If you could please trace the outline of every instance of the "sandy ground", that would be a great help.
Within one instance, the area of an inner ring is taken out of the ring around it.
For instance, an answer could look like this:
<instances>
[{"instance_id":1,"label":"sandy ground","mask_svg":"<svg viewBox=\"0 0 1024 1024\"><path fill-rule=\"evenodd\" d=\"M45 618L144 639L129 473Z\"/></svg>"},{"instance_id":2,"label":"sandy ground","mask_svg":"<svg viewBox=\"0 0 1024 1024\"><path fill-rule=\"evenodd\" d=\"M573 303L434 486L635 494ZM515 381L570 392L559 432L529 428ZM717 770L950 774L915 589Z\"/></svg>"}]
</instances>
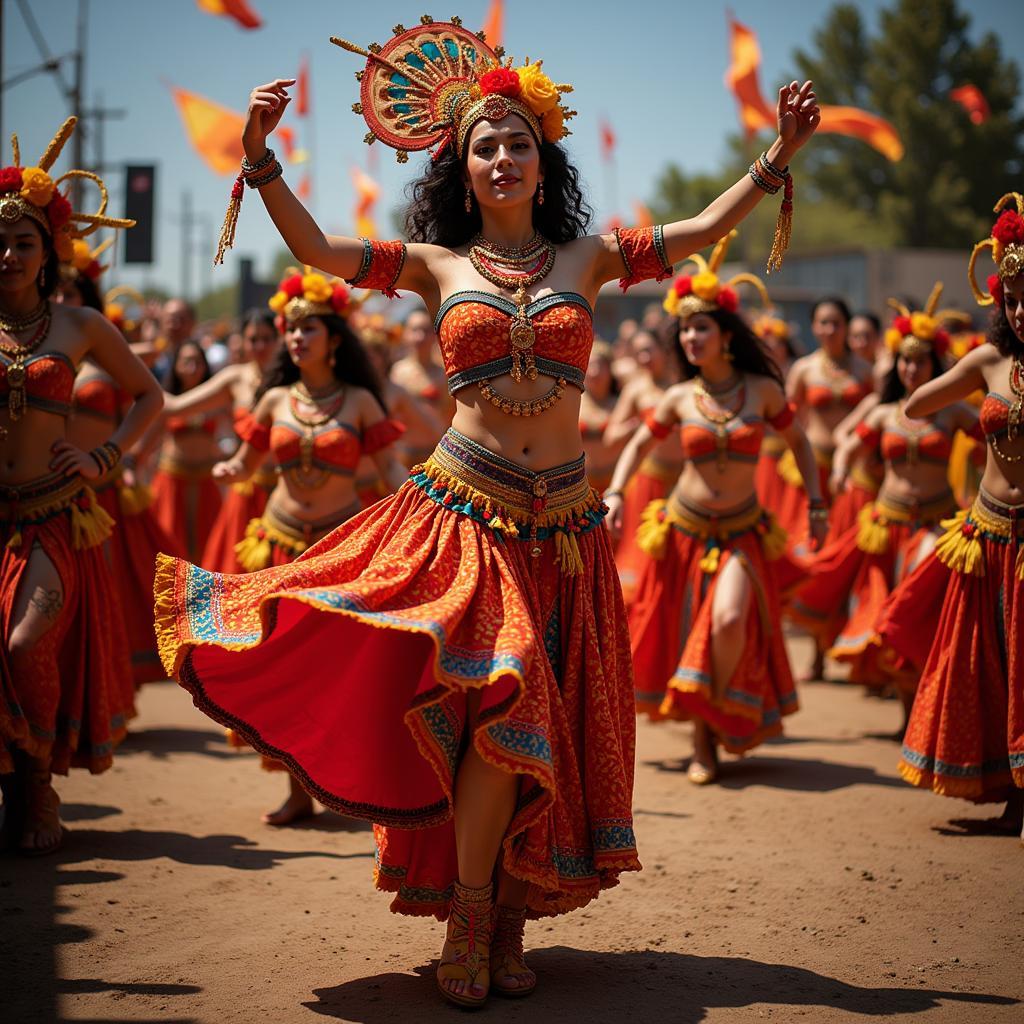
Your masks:
<instances>
[{"instance_id":1,"label":"sandy ground","mask_svg":"<svg viewBox=\"0 0 1024 1024\"><path fill-rule=\"evenodd\" d=\"M689 1024L763 1020L841 1022L884 1016L898 1021L999 1023L1024 1020L1024 851L1014 839L974 834L950 818L985 818L992 810L913 791L895 776L897 747L883 736L898 724L896 703L867 698L855 687L820 683L802 687L803 711L790 721L787 738L725 767L720 786L695 789L680 771L688 744L687 727L639 725L636 829L645 868L582 912L528 926L527 943L541 986L529 1001L492 1000L481 1016L503 1021L666 1022ZM215 726L193 709L183 691L168 683L144 689L140 716L112 771L97 778L78 773L59 785L70 835L54 859L0 861L0 1016L4 1024L144 1021L214 1023L336 1020L358 1022L451 1020L462 1012L445 1005L433 989L432 970L442 934L436 922L394 917L370 884L372 841L367 826L325 813L303 828L273 831L257 821L283 795L284 779L260 771L253 755L230 753Z\"/></svg>"}]
</instances>

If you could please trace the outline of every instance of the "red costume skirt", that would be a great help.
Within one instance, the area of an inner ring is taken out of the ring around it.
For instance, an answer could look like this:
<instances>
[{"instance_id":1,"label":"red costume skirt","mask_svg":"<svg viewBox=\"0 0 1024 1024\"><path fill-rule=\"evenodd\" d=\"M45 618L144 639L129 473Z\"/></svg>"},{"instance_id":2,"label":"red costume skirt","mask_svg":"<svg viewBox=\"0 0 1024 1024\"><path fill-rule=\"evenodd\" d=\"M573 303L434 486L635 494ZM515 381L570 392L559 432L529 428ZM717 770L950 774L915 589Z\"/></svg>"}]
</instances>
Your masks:
<instances>
[{"instance_id":1,"label":"red costume skirt","mask_svg":"<svg viewBox=\"0 0 1024 1024\"><path fill-rule=\"evenodd\" d=\"M918 567L921 546L929 535L934 535L941 521L956 511L955 499L950 492L924 505L906 505L883 497L861 509L857 522L823 550L810 564L807 582L801 586L792 607L792 616L825 643L832 643L828 655L851 666L849 681L874 686L896 683L913 691L919 672L881 639L878 629L888 598Z\"/></svg>"},{"instance_id":2,"label":"red costume skirt","mask_svg":"<svg viewBox=\"0 0 1024 1024\"><path fill-rule=\"evenodd\" d=\"M983 802L1005 800L1014 786L1024 787L1024 506L1005 506L981 490L972 508L946 521L947 531L937 542L935 555L948 571L948 584L938 622L931 627L932 641L905 736L899 768L904 780L943 795Z\"/></svg>"},{"instance_id":3,"label":"red costume skirt","mask_svg":"<svg viewBox=\"0 0 1024 1024\"><path fill-rule=\"evenodd\" d=\"M623 512L621 536L615 550L615 561L625 602L628 606L634 599L641 574L648 559L637 541L637 532L640 528L645 510L652 501L665 498L678 480L681 468L660 461L653 456L647 456L625 490L623 498Z\"/></svg>"},{"instance_id":4,"label":"red costume skirt","mask_svg":"<svg viewBox=\"0 0 1024 1024\"><path fill-rule=\"evenodd\" d=\"M190 466L163 455L152 480L153 512L161 528L175 539L178 549L183 550L191 561L198 562L218 517L222 502L221 490L210 474L213 463Z\"/></svg>"},{"instance_id":5,"label":"red costume skirt","mask_svg":"<svg viewBox=\"0 0 1024 1024\"><path fill-rule=\"evenodd\" d=\"M654 719L704 720L729 752L741 753L782 732L782 717L799 709L781 628L780 598L771 562L785 550L785 535L756 501L727 515L710 516L707 512L683 505L674 497L649 504L639 536L647 562L629 618L638 708ZM745 647L731 679L716 686L712 671L712 610L716 584L725 565L738 558L752 585L755 597L751 607Z\"/></svg>"},{"instance_id":6,"label":"red costume skirt","mask_svg":"<svg viewBox=\"0 0 1024 1024\"><path fill-rule=\"evenodd\" d=\"M50 758L52 772L67 774L70 766L84 767L97 774L110 767L115 745L124 737L127 720L134 715L134 691L118 596L102 546L111 531L112 521L80 479L55 474L15 487L0 487L0 627L9 673L0 678L0 774L14 771L13 750L18 747L34 758ZM63 590L63 605L54 623L28 653L12 652L10 642L22 580L35 548L40 548L59 574Z\"/></svg>"},{"instance_id":7,"label":"red costume skirt","mask_svg":"<svg viewBox=\"0 0 1024 1024\"><path fill-rule=\"evenodd\" d=\"M631 818L635 723L625 615L599 501L587 483L582 460L534 475L449 429L426 464L417 468L397 493L354 517L289 564L242 576L221 576L178 561L162 558L157 583L160 643L165 663L208 716L237 730L256 750L282 761L316 799L339 812L374 822L377 845L376 886L396 894L393 911L446 918L457 869L452 809L454 780L461 754L470 741L484 760L520 778L519 801L503 843L505 868L530 884L526 903L532 916L552 915L582 906L617 882L620 871L639 869ZM471 736L467 734L467 696L479 692L479 713Z\"/></svg>"},{"instance_id":8,"label":"red costume skirt","mask_svg":"<svg viewBox=\"0 0 1024 1024\"><path fill-rule=\"evenodd\" d=\"M232 486L227 492L205 544L200 564L211 571L226 573L239 573L245 571L239 562L234 549L244 536L250 522L262 516L271 493L276 486L277 474L272 470L258 472L249 480Z\"/></svg>"}]
</instances>

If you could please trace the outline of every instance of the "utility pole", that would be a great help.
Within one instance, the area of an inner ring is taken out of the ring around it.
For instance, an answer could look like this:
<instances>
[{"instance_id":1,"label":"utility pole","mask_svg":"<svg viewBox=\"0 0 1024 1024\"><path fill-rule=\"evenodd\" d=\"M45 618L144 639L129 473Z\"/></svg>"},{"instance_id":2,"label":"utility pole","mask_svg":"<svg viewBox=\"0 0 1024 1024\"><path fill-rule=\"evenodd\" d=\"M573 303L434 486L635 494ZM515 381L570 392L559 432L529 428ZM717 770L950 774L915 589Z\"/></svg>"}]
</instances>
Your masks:
<instances>
[{"instance_id":1,"label":"utility pole","mask_svg":"<svg viewBox=\"0 0 1024 1024\"><path fill-rule=\"evenodd\" d=\"M73 167L84 168L84 139L86 132L82 117L83 111L82 95L83 91L88 0L78 0L78 10L76 34L76 52L74 56L74 77L69 98L73 114L79 122L72 137ZM74 206L81 208L81 180L75 177L72 181L72 201Z\"/></svg>"},{"instance_id":2,"label":"utility pole","mask_svg":"<svg viewBox=\"0 0 1024 1024\"><path fill-rule=\"evenodd\" d=\"M122 119L128 116L128 111L122 108L109 108L104 106L102 93L97 93L94 108L82 110L81 116L96 123L96 133L93 141L94 163L94 169L96 173L102 176L107 172L108 168L105 161L105 122Z\"/></svg>"},{"instance_id":3,"label":"utility pole","mask_svg":"<svg viewBox=\"0 0 1024 1024\"><path fill-rule=\"evenodd\" d=\"M180 281L181 297L187 301L191 301L192 297L191 282L191 267L193 251L193 230L196 225L196 219L193 211L191 190L186 189L182 193L180 223L181 236L180 247Z\"/></svg>"}]
</instances>

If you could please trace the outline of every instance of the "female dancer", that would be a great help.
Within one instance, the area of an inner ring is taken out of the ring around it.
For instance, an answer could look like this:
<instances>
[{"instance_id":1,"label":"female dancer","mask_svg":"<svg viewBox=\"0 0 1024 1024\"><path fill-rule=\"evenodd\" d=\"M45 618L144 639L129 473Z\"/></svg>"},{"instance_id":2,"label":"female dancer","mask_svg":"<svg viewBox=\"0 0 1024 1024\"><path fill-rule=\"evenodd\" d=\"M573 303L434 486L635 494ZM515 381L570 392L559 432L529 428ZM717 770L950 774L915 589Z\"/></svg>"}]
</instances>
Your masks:
<instances>
[{"instance_id":1,"label":"female dancer","mask_svg":"<svg viewBox=\"0 0 1024 1024\"><path fill-rule=\"evenodd\" d=\"M1024 810L1024 687L1020 655L1024 588L1024 559L1022 543L1024 516L1024 449L1019 426L1024 405L1024 196L1011 192L994 206L999 216L989 237L975 247L969 265L970 284L980 305L994 305L988 336L990 343L971 352L940 377L919 388L907 403L906 414L916 418L931 416L980 388L986 392L979 420L988 442L988 455L979 493L971 509L958 513L936 545L937 560L947 568L947 584L937 627L932 619L932 641L903 744L900 772L908 782L943 795L983 802L1008 800L999 826L1020 832ZM909 581L904 589L908 612L931 604L937 573L922 565L917 577L928 585L913 592ZM984 293L974 281L976 256L989 247L997 267Z\"/></svg>"},{"instance_id":2,"label":"female dancer","mask_svg":"<svg viewBox=\"0 0 1024 1024\"><path fill-rule=\"evenodd\" d=\"M891 683L897 685L907 716L912 705L918 673L880 643L875 624L890 593L932 552L940 523L957 509L946 475L954 434L974 429L978 418L970 407L959 403L932 417L910 420L904 406L921 386L942 373L942 360L949 347L949 335L939 326L944 314L935 312L943 286L935 287L923 312L912 312L895 302L900 312L886 335L886 343L896 358L877 405L836 452L832 477L833 491L840 492L852 461L861 450L880 452L886 469L878 499L862 508L858 521L813 559L807 583L799 589L800 602L841 627L828 656L850 665L849 681L879 687Z\"/></svg>"},{"instance_id":3,"label":"female dancer","mask_svg":"<svg viewBox=\"0 0 1024 1024\"><path fill-rule=\"evenodd\" d=\"M781 732L781 716L797 711L797 700L781 630L781 609L777 583L767 560L782 555L786 538L759 504L755 491L755 468L767 424L781 434L791 448L808 484L812 536L824 537L828 515L819 487L813 453L783 394L783 378L739 313L735 283L753 284L764 294L759 280L745 273L723 283L716 275L729 243L728 235L719 242L707 264L699 255L690 256L699 273L676 278L666 304L676 314L683 353L683 382L670 388L623 451L606 496L611 530L619 528L623 508L622 491L644 454L679 425L685 466L667 501L654 502L645 512L639 540L647 558L629 620L638 707L655 719L694 720L694 750L687 777L696 784L707 784L717 777L717 743L738 754Z\"/></svg>"},{"instance_id":4,"label":"female dancer","mask_svg":"<svg viewBox=\"0 0 1024 1024\"><path fill-rule=\"evenodd\" d=\"M154 513L160 526L174 538L177 546L186 552L189 559L198 561L219 514L222 502L221 492L211 475L212 468L220 458L217 433L220 416L200 415L165 415L132 457L141 462L152 444L160 443L157 467L151 482ZM202 348L197 341L189 340L177 347L166 388L171 396L181 395L210 380L209 366Z\"/></svg>"},{"instance_id":5,"label":"female dancer","mask_svg":"<svg viewBox=\"0 0 1024 1024\"><path fill-rule=\"evenodd\" d=\"M377 823L377 886L395 892L394 910L450 919L437 982L448 1000L478 1007L490 989L523 996L537 983L521 955L524 917L556 914L585 905L626 870L639 869L630 817L634 727L627 633L600 504L586 482L579 432L579 397L592 340L591 306L602 283L620 275L624 284L669 274L670 263L728 230L782 181L765 163L785 163L815 130L819 112L809 83L779 92L780 137L754 170L694 219L655 229L586 236L587 210L564 149L561 91L535 63L514 69L458 24L427 21L364 53L363 112L375 136L404 150L441 146L414 190L407 222L412 245L324 236L281 179L264 140L287 106L287 79L254 91L244 140L248 175L297 258L385 291L416 290L434 314L456 411L453 427L395 496L354 517L292 564L241 577L221 577L169 560L160 569L161 642L169 665L207 713L238 728L260 750L283 759L318 800Z\"/></svg>"},{"instance_id":6,"label":"female dancer","mask_svg":"<svg viewBox=\"0 0 1024 1024\"><path fill-rule=\"evenodd\" d=\"M244 341L244 362L227 366L198 385L168 396L165 402L165 413L177 425L205 415L209 423L215 422L214 416L230 414L236 424L249 414L264 373L282 347L273 312L252 309L244 318L242 334ZM272 461L268 460L251 476L231 487L206 537L200 564L214 571L236 573L244 571L235 554L235 546L242 538L249 522L262 514L277 478Z\"/></svg>"},{"instance_id":7,"label":"female dancer","mask_svg":"<svg viewBox=\"0 0 1024 1024\"><path fill-rule=\"evenodd\" d=\"M606 342L595 340L588 363L580 409L580 428L588 472L592 485L602 492L609 486L615 463L626 440L624 436L614 444L610 443L606 436L609 423L619 395L619 388L612 374L613 356L611 346Z\"/></svg>"},{"instance_id":8,"label":"female dancer","mask_svg":"<svg viewBox=\"0 0 1024 1024\"><path fill-rule=\"evenodd\" d=\"M386 416L375 373L362 346L344 320L349 304L348 289L313 272L286 276L271 303L285 330L285 350L273 356L263 383L257 391L254 411L238 417L237 428L243 443L234 457L213 467L213 479L237 486L272 459L276 483L262 513L249 522L234 552L242 571L251 572L273 565L286 565L360 509L355 483L355 471L363 455L373 459L380 475L396 491L407 475L389 449L404 429ZM288 797L279 808L262 816L264 824L285 826L313 814L312 799L292 775ZM268 770L286 770L281 762L265 757L263 763Z\"/></svg>"},{"instance_id":9,"label":"female dancer","mask_svg":"<svg viewBox=\"0 0 1024 1024\"><path fill-rule=\"evenodd\" d=\"M113 327L96 311L50 303L57 281L59 258L71 258L73 224L87 232L103 225L129 227L133 222L104 217L106 190L94 175L75 170L54 181L48 172L74 128L73 117L64 124L36 166L22 167L15 137L13 166L0 169L0 594L0 651L10 673L0 672L0 774L4 777L5 829L26 854L46 854L59 847L63 833L50 773L66 774L71 764L99 772L111 766L113 747L124 732L123 695L132 692L128 661L117 657L110 639L119 622L115 592L101 547L112 525L88 484L115 467L124 446L134 441L160 410L160 388ZM92 358L132 400L120 425L104 443L87 453L68 440L67 429L75 371L86 358ZM71 177L85 177L100 184L102 203L96 215L75 212L57 188Z\"/></svg>"}]
</instances>

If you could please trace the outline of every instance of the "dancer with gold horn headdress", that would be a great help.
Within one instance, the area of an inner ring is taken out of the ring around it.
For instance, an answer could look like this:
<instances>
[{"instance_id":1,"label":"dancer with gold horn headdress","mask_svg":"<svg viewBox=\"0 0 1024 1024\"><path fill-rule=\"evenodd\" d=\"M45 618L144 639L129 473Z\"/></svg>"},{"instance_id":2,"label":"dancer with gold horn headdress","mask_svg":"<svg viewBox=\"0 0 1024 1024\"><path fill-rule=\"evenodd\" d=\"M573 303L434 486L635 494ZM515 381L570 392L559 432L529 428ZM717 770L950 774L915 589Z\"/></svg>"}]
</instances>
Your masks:
<instances>
[{"instance_id":1,"label":"dancer with gold horn headdress","mask_svg":"<svg viewBox=\"0 0 1024 1024\"><path fill-rule=\"evenodd\" d=\"M374 138L407 153L434 148L407 215L410 244L325 236L285 184L266 138L288 106L291 80L276 80L253 91L244 139L246 159L225 224L220 255L233 235L242 188L254 186L296 258L367 288L420 293L435 320L456 412L451 430L396 494L353 518L293 563L241 577L211 576L181 562L165 563L158 595L165 660L207 714L233 724L258 749L283 759L318 800L377 823L376 885L394 893L393 909L450 921L436 981L447 1000L479 1007L490 991L523 996L536 986L522 953L524 918L558 914L584 905L638 864L631 813L634 728L627 632L599 497L590 488L580 451L579 398L593 338L591 309L602 283L619 277L623 285L671 275L671 263L727 233L769 191L786 190L778 250L785 239L793 190L784 165L814 131L820 115L809 83L779 91L780 137L742 180L693 219L659 227L588 236L589 213L564 148L567 86L553 82L539 62L516 66L458 23L424 20L381 46L340 45L363 56L360 111Z\"/></svg>"},{"instance_id":2,"label":"dancer with gold horn headdress","mask_svg":"<svg viewBox=\"0 0 1024 1024\"><path fill-rule=\"evenodd\" d=\"M123 449L137 438L159 411L162 399L155 381L111 324L97 311L55 304L49 300L58 284L59 262L74 257L74 240L103 226L128 227L133 222L106 217L107 190L97 175L74 169L55 179L48 173L75 127L74 117L65 122L36 166L21 166L17 137L13 137L14 165L0 169L0 533L0 641L10 675L0 678L0 777L4 779L5 833L24 854L45 854L59 847L63 833L51 772L66 774L72 764L98 772L110 766L115 743L123 736L132 687L127 657L118 654L111 633L119 628L113 586L101 546L110 533L111 521L90 487L117 466ZM69 441L67 427L76 370L88 357L101 367L130 398L121 424L89 452ZM101 201L96 214L75 211L59 187L73 178L87 179L99 187Z\"/></svg>"},{"instance_id":3,"label":"dancer with gold horn headdress","mask_svg":"<svg viewBox=\"0 0 1024 1024\"><path fill-rule=\"evenodd\" d=\"M989 450L979 491L972 507L947 521L932 558L901 589L878 632L901 655L913 657L922 633L931 640L904 740L899 770L907 781L942 795L982 802L1008 801L1004 815L993 823L998 830L1020 833L1024 812L1024 506L1024 196L1010 192L995 203L996 220L989 237L974 247L967 272L978 305L993 306L986 345L969 352L943 375L919 388L908 400L905 411L912 418L930 417L979 389L986 393L979 422ZM988 248L997 267L983 290L975 281L976 258Z\"/></svg>"},{"instance_id":4,"label":"dancer with gold horn headdress","mask_svg":"<svg viewBox=\"0 0 1024 1024\"><path fill-rule=\"evenodd\" d=\"M655 720L667 718L694 721L694 750L687 776L696 784L712 783L718 774L717 743L738 754L781 732L781 717L797 711L797 698L782 637L779 589L770 562L784 553L787 537L755 495L755 472L767 424L788 442L806 481L811 503L811 535L821 539L827 530L827 516L810 447L783 392L783 377L739 312L737 284L752 285L768 305L767 293L759 279L743 272L724 282L717 275L729 242L729 235L717 243L709 261L691 255L698 272L679 275L667 293L666 309L677 318L685 382L671 387L623 451L607 496L612 531L620 525L622 489L647 450L678 427L686 464L668 499L650 503L638 539L648 558L629 617L638 708Z\"/></svg>"}]
</instances>

